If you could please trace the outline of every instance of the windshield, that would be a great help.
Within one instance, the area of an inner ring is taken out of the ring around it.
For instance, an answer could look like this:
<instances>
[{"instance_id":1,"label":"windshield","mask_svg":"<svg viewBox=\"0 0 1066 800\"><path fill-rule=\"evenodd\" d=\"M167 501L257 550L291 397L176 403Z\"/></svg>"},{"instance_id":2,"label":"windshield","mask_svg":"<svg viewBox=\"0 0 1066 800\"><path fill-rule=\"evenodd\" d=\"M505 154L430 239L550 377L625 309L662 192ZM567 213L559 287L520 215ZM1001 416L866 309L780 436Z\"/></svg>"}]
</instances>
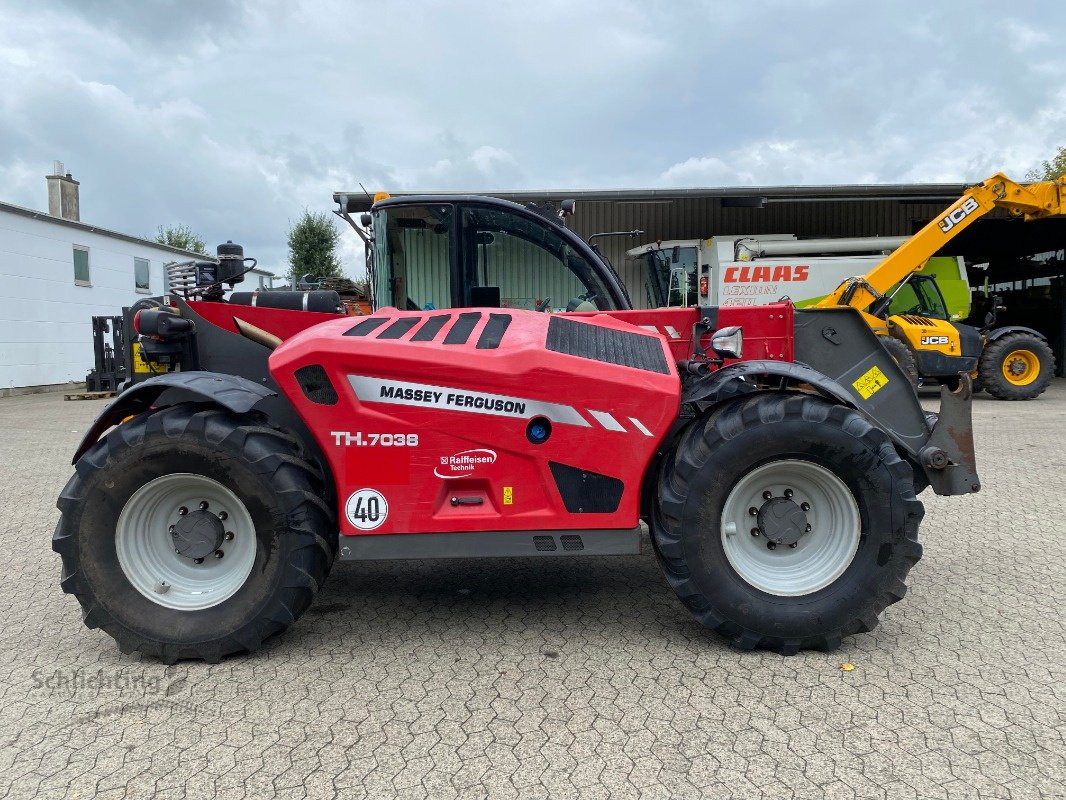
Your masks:
<instances>
[{"instance_id":1,"label":"windshield","mask_svg":"<svg viewBox=\"0 0 1066 800\"><path fill-rule=\"evenodd\" d=\"M943 297L935 280L932 276L911 275L893 296L889 308L889 315L896 315L913 314L932 318L948 320L949 317Z\"/></svg>"},{"instance_id":2,"label":"windshield","mask_svg":"<svg viewBox=\"0 0 1066 800\"><path fill-rule=\"evenodd\" d=\"M505 307L543 311L608 310L612 308L611 297L601 279L602 266L590 263L555 230L543 221L508 209L475 206L462 209L463 269L468 287L479 287L499 294L499 304Z\"/></svg>"},{"instance_id":3,"label":"windshield","mask_svg":"<svg viewBox=\"0 0 1066 800\"><path fill-rule=\"evenodd\" d=\"M697 248L693 246L674 246L649 251L644 257L645 281L649 304L651 308L693 306L698 304Z\"/></svg>"}]
</instances>

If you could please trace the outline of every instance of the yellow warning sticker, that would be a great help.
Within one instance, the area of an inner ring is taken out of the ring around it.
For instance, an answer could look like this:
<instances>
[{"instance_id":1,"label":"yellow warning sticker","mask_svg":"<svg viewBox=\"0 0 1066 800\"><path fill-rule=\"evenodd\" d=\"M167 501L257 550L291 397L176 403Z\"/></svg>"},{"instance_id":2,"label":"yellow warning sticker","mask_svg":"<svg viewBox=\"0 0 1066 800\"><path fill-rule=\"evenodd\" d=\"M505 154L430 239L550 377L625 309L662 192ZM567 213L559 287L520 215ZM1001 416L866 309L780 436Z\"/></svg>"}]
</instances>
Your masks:
<instances>
[{"instance_id":1,"label":"yellow warning sticker","mask_svg":"<svg viewBox=\"0 0 1066 800\"><path fill-rule=\"evenodd\" d=\"M134 373L153 373L152 367L144 358L141 350L141 346L139 342L132 342L133 366Z\"/></svg>"},{"instance_id":2,"label":"yellow warning sticker","mask_svg":"<svg viewBox=\"0 0 1066 800\"><path fill-rule=\"evenodd\" d=\"M505 486L503 489L503 505L513 505L513 487Z\"/></svg>"},{"instance_id":3,"label":"yellow warning sticker","mask_svg":"<svg viewBox=\"0 0 1066 800\"><path fill-rule=\"evenodd\" d=\"M868 399L888 383L888 379L885 375L877 366L874 366L851 384L863 399Z\"/></svg>"}]
</instances>

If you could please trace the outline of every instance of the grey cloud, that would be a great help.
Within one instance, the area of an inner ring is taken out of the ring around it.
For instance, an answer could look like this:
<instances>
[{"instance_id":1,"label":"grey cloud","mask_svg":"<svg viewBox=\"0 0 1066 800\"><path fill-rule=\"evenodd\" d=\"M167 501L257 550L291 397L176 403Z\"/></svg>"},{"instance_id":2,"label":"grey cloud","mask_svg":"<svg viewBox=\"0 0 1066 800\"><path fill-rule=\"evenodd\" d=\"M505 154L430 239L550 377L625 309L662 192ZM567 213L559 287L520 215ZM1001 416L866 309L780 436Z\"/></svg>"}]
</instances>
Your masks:
<instances>
[{"instance_id":1,"label":"grey cloud","mask_svg":"<svg viewBox=\"0 0 1066 800\"><path fill-rule=\"evenodd\" d=\"M52 7L62 13L79 15L92 25L138 38L149 43L164 41L170 42L187 37L200 37L208 39L224 39L240 36L240 24L246 15L244 5L238 0L47 0L43 2L38 1L38 8Z\"/></svg>"},{"instance_id":2,"label":"grey cloud","mask_svg":"<svg viewBox=\"0 0 1066 800\"><path fill-rule=\"evenodd\" d=\"M50 1L0 13L0 179L5 200L42 207L45 170L60 157L82 182L84 214L93 222L136 233L170 222L186 222L212 242L233 237L272 267L283 269L285 232L304 207L329 210L334 189L491 189L976 179L997 168L1020 174L1066 142L1066 67L1055 47L1066 24L1066 5L1054 0L1011 6L980 0L855 5L848 2L647 2L577 3L567 0L530 3L157 2ZM358 241L345 230L345 264L353 274L360 270Z\"/></svg>"}]
</instances>

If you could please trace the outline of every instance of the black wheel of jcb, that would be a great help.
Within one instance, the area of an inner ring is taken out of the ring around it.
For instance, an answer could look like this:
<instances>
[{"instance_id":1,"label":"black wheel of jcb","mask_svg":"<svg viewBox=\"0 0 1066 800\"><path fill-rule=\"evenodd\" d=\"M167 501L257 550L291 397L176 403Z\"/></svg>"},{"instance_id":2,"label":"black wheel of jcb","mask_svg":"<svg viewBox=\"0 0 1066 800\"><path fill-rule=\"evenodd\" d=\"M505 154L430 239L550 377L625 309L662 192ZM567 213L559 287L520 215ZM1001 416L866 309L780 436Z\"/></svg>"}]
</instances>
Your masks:
<instances>
[{"instance_id":1,"label":"black wheel of jcb","mask_svg":"<svg viewBox=\"0 0 1066 800\"><path fill-rule=\"evenodd\" d=\"M916 534L924 509L915 496L911 466L901 459L886 435L853 410L807 395L762 393L729 402L696 423L664 466L659 483L659 504L651 526L654 545L669 584L697 621L724 636L740 649L767 648L789 656L802 649L833 650L844 636L874 629L883 610L906 594L905 576L923 553Z\"/></svg>"},{"instance_id":2,"label":"black wheel of jcb","mask_svg":"<svg viewBox=\"0 0 1066 800\"><path fill-rule=\"evenodd\" d=\"M980 383L987 392L998 400L1028 400L1037 397L1047 389L1055 370L1055 357L1048 343L1040 337L1024 332L1017 332L1003 335L986 346L979 360L978 371Z\"/></svg>"},{"instance_id":3,"label":"black wheel of jcb","mask_svg":"<svg viewBox=\"0 0 1066 800\"><path fill-rule=\"evenodd\" d=\"M286 629L307 609L328 573L336 553L337 532L330 507L322 498L322 475L302 454L298 441L254 416L237 416L217 408L183 404L139 416L115 428L80 459L57 504L62 513L53 538L53 547L62 557L62 589L77 596L88 628L101 628L115 639L123 652L139 651L170 664L182 658L214 662L231 653L256 650L267 638Z\"/></svg>"},{"instance_id":4,"label":"black wheel of jcb","mask_svg":"<svg viewBox=\"0 0 1066 800\"><path fill-rule=\"evenodd\" d=\"M891 336L879 336L878 340L886 349L912 385L917 389L920 376L915 355L909 346L903 342Z\"/></svg>"}]
</instances>

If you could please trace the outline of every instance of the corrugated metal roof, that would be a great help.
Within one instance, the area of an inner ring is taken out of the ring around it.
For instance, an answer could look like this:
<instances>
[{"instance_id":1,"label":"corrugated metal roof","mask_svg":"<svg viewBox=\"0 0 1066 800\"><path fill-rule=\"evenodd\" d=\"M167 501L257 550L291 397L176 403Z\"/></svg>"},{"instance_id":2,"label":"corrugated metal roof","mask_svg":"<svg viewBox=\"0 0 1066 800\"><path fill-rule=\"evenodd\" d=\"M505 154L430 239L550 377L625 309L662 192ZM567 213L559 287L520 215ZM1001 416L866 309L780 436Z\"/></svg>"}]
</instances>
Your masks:
<instances>
[{"instance_id":1,"label":"corrugated metal roof","mask_svg":"<svg viewBox=\"0 0 1066 800\"><path fill-rule=\"evenodd\" d=\"M713 236L778 234L794 234L800 237L909 236L930 220L946 206L950 199L929 197L925 202L902 202L887 198L853 199L827 198L819 202L789 202L769 203L760 208L724 207L718 197L689 197L648 204L579 199L576 213L567 219L568 225L584 238L601 231L644 230L641 236L597 239L597 244L614 265L632 293L640 280L635 264L626 264L625 251L643 243L676 239L700 239Z\"/></svg>"}]
</instances>

